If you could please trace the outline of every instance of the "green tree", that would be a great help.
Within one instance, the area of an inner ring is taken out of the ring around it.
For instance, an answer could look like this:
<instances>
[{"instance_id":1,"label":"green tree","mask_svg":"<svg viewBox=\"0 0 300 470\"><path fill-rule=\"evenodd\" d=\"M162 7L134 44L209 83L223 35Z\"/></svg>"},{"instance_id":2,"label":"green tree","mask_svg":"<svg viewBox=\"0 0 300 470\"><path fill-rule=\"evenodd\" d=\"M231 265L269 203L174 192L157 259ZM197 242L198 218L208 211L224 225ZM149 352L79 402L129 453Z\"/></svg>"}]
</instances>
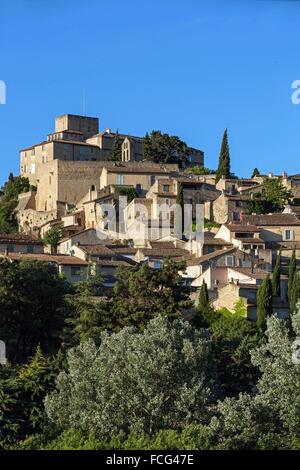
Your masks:
<instances>
[{"instance_id":1,"label":"green tree","mask_svg":"<svg viewBox=\"0 0 300 470\"><path fill-rule=\"evenodd\" d=\"M282 178L265 178L263 184L262 189L260 193L255 194L255 198L248 202L249 211L254 213L261 214L277 212L281 212L289 200L291 196L291 192L282 184Z\"/></svg>"},{"instance_id":2,"label":"green tree","mask_svg":"<svg viewBox=\"0 0 300 470\"><path fill-rule=\"evenodd\" d=\"M151 144L151 140L148 133L147 132L143 140L142 149L143 160L152 161L154 161L154 156L152 150Z\"/></svg>"},{"instance_id":3,"label":"green tree","mask_svg":"<svg viewBox=\"0 0 300 470\"><path fill-rule=\"evenodd\" d=\"M289 261L288 278L288 290L287 292L288 300L290 299L293 286L294 282L294 278L297 270L296 263L296 254L295 247L292 252L292 255Z\"/></svg>"},{"instance_id":4,"label":"green tree","mask_svg":"<svg viewBox=\"0 0 300 470\"><path fill-rule=\"evenodd\" d=\"M177 190L176 203L178 206L177 211L177 215L175 223L175 234L178 238L182 239L184 235L184 197L183 184L179 182L178 182L177 186ZM181 207L181 212L180 210Z\"/></svg>"},{"instance_id":5,"label":"green tree","mask_svg":"<svg viewBox=\"0 0 300 470\"><path fill-rule=\"evenodd\" d=\"M8 180L4 185L2 189L3 197L2 195L2 200L6 202L11 201L15 201L18 199L18 195L21 193L29 191L33 189L35 189L35 187L31 186L29 182L28 178L23 177L19 176L15 176L11 173L10 172Z\"/></svg>"},{"instance_id":6,"label":"green tree","mask_svg":"<svg viewBox=\"0 0 300 470\"><path fill-rule=\"evenodd\" d=\"M122 141L117 130L115 135L111 151L110 150L109 160L112 161L121 161L122 159Z\"/></svg>"},{"instance_id":7,"label":"green tree","mask_svg":"<svg viewBox=\"0 0 300 470\"><path fill-rule=\"evenodd\" d=\"M213 308L210 304L209 299L209 295L207 285L205 281L203 281L199 293L197 309L196 308L197 312L195 316L192 321L193 325L197 328L207 327L211 326L212 322L216 320L220 316Z\"/></svg>"},{"instance_id":8,"label":"green tree","mask_svg":"<svg viewBox=\"0 0 300 470\"><path fill-rule=\"evenodd\" d=\"M160 315L166 316L169 318L180 318L185 310L193 306L189 296L189 289L184 286L184 281L182 277L178 272L184 271L186 266L184 262L175 262L165 259L162 268L158 269L153 269L146 264L132 268L122 267L117 270L117 280L110 298L109 307L110 315L115 328L118 329L130 325L143 329L150 319Z\"/></svg>"},{"instance_id":9,"label":"green tree","mask_svg":"<svg viewBox=\"0 0 300 470\"><path fill-rule=\"evenodd\" d=\"M195 166L193 167L189 167L184 170L184 172L188 174L201 175L215 174L216 172L215 170L207 168L208 167L199 166Z\"/></svg>"},{"instance_id":10,"label":"green tree","mask_svg":"<svg viewBox=\"0 0 300 470\"><path fill-rule=\"evenodd\" d=\"M35 188L29 184L29 179L19 176L14 176L10 173L8 180L4 185L1 190L0 211L0 232L10 233L11 232L15 232L18 230L18 226L14 211L16 209L18 201L18 195L23 192L26 192Z\"/></svg>"},{"instance_id":11,"label":"green tree","mask_svg":"<svg viewBox=\"0 0 300 470\"><path fill-rule=\"evenodd\" d=\"M230 153L228 139L228 134L227 127L224 132L219 158L218 169L217 168L216 178L216 182L218 182L222 177L226 178L230 178L231 174L230 169Z\"/></svg>"},{"instance_id":12,"label":"green tree","mask_svg":"<svg viewBox=\"0 0 300 470\"><path fill-rule=\"evenodd\" d=\"M158 130L153 130L150 135L146 134L143 145L143 158L147 160L153 161L156 163L182 163L186 162L189 151L187 146L185 142L181 140L178 136L169 135Z\"/></svg>"},{"instance_id":13,"label":"green tree","mask_svg":"<svg viewBox=\"0 0 300 470\"><path fill-rule=\"evenodd\" d=\"M206 281L205 283L204 279L200 289L198 306L199 310L205 310L209 304L209 296Z\"/></svg>"},{"instance_id":14,"label":"green tree","mask_svg":"<svg viewBox=\"0 0 300 470\"><path fill-rule=\"evenodd\" d=\"M270 280L268 275L263 281L261 285L258 290L257 297L257 324L258 328L261 333L265 330L266 318L272 314L272 284Z\"/></svg>"},{"instance_id":15,"label":"green tree","mask_svg":"<svg viewBox=\"0 0 300 470\"><path fill-rule=\"evenodd\" d=\"M300 287L299 271L298 273L297 271L293 277L293 279L289 295L289 305L290 313L293 314L295 313L299 297Z\"/></svg>"},{"instance_id":16,"label":"green tree","mask_svg":"<svg viewBox=\"0 0 300 470\"><path fill-rule=\"evenodd\" d=\"M260 174L259 170L255 167L252 173L251 178L254 178L256 176L260 176Z\"/></svg>"},{"instance_id":17,"label":"green tree","mask_svg":"<svg viewBox=\"0 0 300 470\"><path fill-rule=\"evenodd\" d=\"M275 297L280 297L280 285L281 265L281 253L280 251L276 258L276 261L272 277L272 295Z\"/></svg>"},{"instance_id":18,"label":"green tree","mask_svg":"<svg viewBox=\"0 0 300 470\"><path fill-rule=\"evenodd\" d=\"M109 329L113 328L109 312L109 306L106 300L101 298L104 292L103 287L103 277L99 275L95 277L91 277L85 282L79 282L74 285L71 293L66 296L66 300L70 308L71 317L67 319L67 323L72 325L72 336L71 343L77 343L91 338L98 343L100 332L107 328Z\"/></svg>"},{"instance_id":19,"label":"green tree","mask_svg":"<svg viewBox=\"0 0 300 470\"><path fill-rule=\"evenodd\" d=\"M142 334L133 328L124 328L118 333L109 335L105 332L101 334L100 346L96 347L91 340L84 342L78 347L68 352L68 371L59 375L57 381L57 390L46 397L45 404L47 414L51 422L55 423L62 431L74 427L87 435L92 431L102 440L122 430L127 434L131 431L136 435L144 433L150 437L161 429L181 429L194 422L203 423L208 421L210 413L208 407L212 403L214 391L214 371L211 360L209 341L205 332L196 330L187 323L179 320L170 321L165 318L159 317L150 321Z\"/></svg>"},{"instance_id":20,"label":"green tree","mask_svg":"<svg viewBox=\"0 0 300 470\"><path fill-rule=\"evenodd\" d=\"M251 352L252 364L259 369L260 373L256 388L256 394L241 394L238 399L226 399L218 404L216 417L211 424L211 431L215 433L217 440L217 448L224 449L292 449L295 445L299 450L300 428L300 378L299 343L300 326L298 313L292 319L292 329L289 323L274 316L269 317L267 321L266 340L257 348Z\"/></svg>"},{"instance_id":21,"label":"green tree","mask_svg":"<svg viewBox=\"0 0 300 470\"><path fill-rule=\"evenodd\" d=\"M0 443L8 446L17 441L24 438L29 434L38 433L42 431L46 424L46 416L44 408L44 399L47 393L51 392L55 386L55 380L58 374L64 368L64 355L61 351L54 357L48 358L43 355L40 347L38 346L34 356L30 359L28 363L16 368L0 368Z\"/></svg>"},{"instance_id":22,"label":"green tree","mask_svg":"<svg viewBox=\"0 0 300 470\"><path fill-rule=\"evenodd\" d=\"M59 242L62 238L63 234L63 230L61 224L58 224L48 229L44 236L43 240L46 245L50 245L52 249L56 250Z\"/></svg>"},{"instance_id":23,"label":"green tree","mask_svg":"<svg viewBox=\"0 0 300 470\"><path fill-rule=\"evenodd\" d=\"M64 298L70 288L68 283L60 278L56 267L52 264L35 261L22 260L18 263L11 263L4 258L0 262L0 338L6 343L8 358L13 362L21 362L33 354L39 343L45 353L53 353L59 348L63 339L64 321L66 315Z\"/></svg>"},{"instance_id":24,"label":"green tree","mask_svg":"<svg viewBox=\"0 0 300 470\"><path fill-rule=\"evenodd\" d=\"M256 325L247 319L233 313L229 315L222 314L217 317L211 322L210 327L213 349L213 354L216 365L222 396L237 396L242 392L251 392L256 384L258 373L257 368L252 365L251 360L250 351L259 345L261 341L257 331Z\"/></svg>"},{"instance_id":25,"label":"green tree","mask_svg":"<svg viewBox=\"0 0 300 470\"><path fill-rule=\"evenodd\" d=\"M17 201L1 201L0 204L0 232L5 233L17 232L18 230L18 226L14 211L17 205Z\"/></svg>"}]
</instances>

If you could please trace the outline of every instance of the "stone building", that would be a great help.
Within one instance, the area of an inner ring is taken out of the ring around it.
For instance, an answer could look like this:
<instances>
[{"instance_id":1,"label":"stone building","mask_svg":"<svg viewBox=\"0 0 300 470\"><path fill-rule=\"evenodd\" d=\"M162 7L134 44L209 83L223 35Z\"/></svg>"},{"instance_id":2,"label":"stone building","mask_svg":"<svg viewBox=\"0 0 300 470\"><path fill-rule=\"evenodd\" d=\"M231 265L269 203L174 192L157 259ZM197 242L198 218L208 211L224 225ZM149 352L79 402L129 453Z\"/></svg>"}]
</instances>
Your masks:
<instances>
[{"instance_id":1,"label":"stone building","mask_svg":"<svg viewBox=\"0 0 300 470\"><path fill-rule=\"evenodd\" d=\"M223 191L218 198L213 201L212 206L213 220L219 224L223 224L231 222L241 222L245 214L249 212L248 206L248 202L251 200L251 196L247 195L235 194L234 195L226 193Z\"/></svg>"}]
</instances>

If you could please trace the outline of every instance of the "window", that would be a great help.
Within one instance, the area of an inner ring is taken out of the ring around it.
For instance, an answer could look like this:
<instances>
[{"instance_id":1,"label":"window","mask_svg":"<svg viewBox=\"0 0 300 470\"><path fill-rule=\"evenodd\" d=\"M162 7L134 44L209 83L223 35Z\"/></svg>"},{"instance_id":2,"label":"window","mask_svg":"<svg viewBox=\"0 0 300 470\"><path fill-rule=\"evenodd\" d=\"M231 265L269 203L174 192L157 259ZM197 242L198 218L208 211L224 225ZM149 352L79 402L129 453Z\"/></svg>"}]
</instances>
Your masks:
<instances>
[{"instance_id":1,"label":"window","mask_svg":"<svg viewBox=\"0 0 300 470\"><path fill-rule=\"evenodd\" d=\"M235 205L237 206L235 207L242 207L243 205L242 201L238 200L237 200Z\"/></svg>"},{"instance_id":2,"label":"window","mask_svg":"<svg viewBox=\"0 0 300 470\"><path fill-rule=\"evenodd\" d=\"M136 184L136 189L137 191L141 191L141 184Z\"/></svg>"},{"instance_id":3,"label":"window","mask_svg":"<svg viewBox=\"0 0 300 470\"><path fill-rule=\"evenodd\" d=\"M124 185L124 175L117 175L117 184L120 185Z\"/></svg>"},{"instance_id":4,"label":"window","mask_svg":"<svg viewBox=\"0 0 300 470\"><path fill-rule=\"evenodd\" d=\"M8 244L7 247L8 252L14 252L14 245L12 244Z\"/></svg>"},{"instance_id":5,"label":"window","mask_svg":"<svg viewBox=\"0 0 300 470\"><path fill-rule=\"evenodd\" d=\"M227 256L226 257L226 266L231 267L235 266L234 265L234 257L231 255Z\"/></svg>"},{"instance_id":6,"label":"window","mask_svg":"<svg viewBox=\"0 0 300 470\"><path fill-rule=\"evenodd\" d=\"M35 149L32 149L31 152L31 156L34 156L35 154Z\"/></svg>"},{"instance_id":7,"label":"window","mask_svg":"<svg viewBox=\"0 0 300 470\"><path fill-rule=\"evenodd\" d=\"M150 177L150 185L152 186L155 182L155 177L156 176L152 175Z\"/></svg>"},{"instance_id":8,"label":"window","mask_svg":"<svg viewBox=\"0 0 300 470\"><path fill-rule=\"evenodd\" d=\"M71 266L71 276L80 276L81 274L81 268L78 266Z\"/></svg>"},{"instance_id":9,"label":"window","mask_svg":"<svg viewBox=\"0 0 300 470\"><path fill-rule=\"evenodd\" d=\"M243 260L242 263L242 267L247 268L251 268L251 260Z\"/></svg>"},{"instance_id":10,"label":"window","mask_svg":"<svg viewBox=\"0 0 300 470\"><path fill-rule=\"evenodd\" d=\"M293 230L285 230L284 237L284 238L286 241L293 240Z\"/></svg>"},{"instance_id":11,"label":"window","mask_svg":"<svg viewBox=\"0 0 300 470\"><path fill-rule=\"evenodd\" d=\"M240 213L238 212L233 212L232 217L233 215L233 221L240 221Z\"/></svg>"},{"instance_id":12,"label":"window","mask_svg":"<svg viewBox=\"0 0 300 470\"><path fill-rule=\"evenodd\" d=\"M33 247L32 245L27 245L27 253L33 253L34 252Z\"/></svg>"},{"instance_id":13,"label":"window","mask_svg":"<svg viewBox=\"0 0 300 470\"><path fill-rule=\"evenodd\" d=\"M160 269L162 265L162 262L159 260L155 260L153 263L153 268L156 269Z\"/></svg>"},{"instance_id":14,"label":"window","mask_svg":"<svg viewBox=\"0 0 300 470\"><path fill-rule=\"evenodd\" d=\"M163 185L163 192L169 192L170 186L168 185Z\"/></svg>"}]
</instances>

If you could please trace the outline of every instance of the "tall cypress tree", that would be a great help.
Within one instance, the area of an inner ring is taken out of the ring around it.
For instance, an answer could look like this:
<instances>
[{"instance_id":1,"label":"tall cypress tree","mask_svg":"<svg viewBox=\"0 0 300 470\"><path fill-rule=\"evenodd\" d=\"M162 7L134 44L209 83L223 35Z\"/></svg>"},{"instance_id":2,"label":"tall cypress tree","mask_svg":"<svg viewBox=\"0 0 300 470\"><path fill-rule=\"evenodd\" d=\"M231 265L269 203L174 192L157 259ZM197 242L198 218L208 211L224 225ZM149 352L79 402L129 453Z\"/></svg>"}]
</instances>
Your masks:
<instances>
[{"instance_id":1,"label":"tall cypress tree","mask_svg":"<svg viewBox=\"0 0 300 470\"><path fill-rule=\"evenodd\" d=\"M289 295L289 303L290 313L293 314L296 312L297 303L299 298L300 282L299 275L297 271L294 275Z\"/></svg>"},{"instance_id":2,"label":"tall cypress tree","mask_svg":"<svg viewBox=\"0 0 300 470\"><path fill-rule=\"evenodd\" d=\"M197 313L193 319L193 325L197 328L209 327L212 322L218 318L218 315L211 306L209 302L209 297L207 285L204 279L199 293L197 309Z\"/></svg>"},{"instance_id":3,"label":"tall cypress tree","mask_svg":"<svg viewBox=\"0 0 300 470\"><path fill-rule=\"evenodd\" d=\"M228 134L227 127L224 132L219 158L218 168L217 171L216 178L216 182L218 182L223 175L225 178L229 178L231 174L230 171L230 153L228 139Z\"/></svg>"},{"instance_id":4,"label":"tall cypress tree","mask_svg":"<svg viewBox=\"0 0 300 470\"><path fill-rule=\"evenodd\" d=\"M151 140L148 133L146 133L145 138L144 136L142 147L142 151L143 159L149 161L153 161L153 153L152 149Z\"/></svg>"},{"instance_id":5,"label":"tall cypress tree","mask_svg":"<svg viewBox=\"0 0 300 470\"><path fill-rule=\"evenodd\" d=\"M209 306L209 298L207 286L206 281L205 283L204 279L200 289L198 304L198 311L201 312L206 311Z\"/></svg>"},{"instance_id":6,"label":"tall cypress tree","mask_svg":"<svg viewBox=\"0 0 300 470\"><path fill-rule=\"evenodd\" d=\"M259 170L257 170L259 169L255 167L252 173L251 179L252 178L256 177L254 176L259 176L260 174Z\"/></svg>"},{"instance_id":7,"label":"tall cypress tree","mask_svg":"<svg viewBox=\"0 0 300 470\"><path fill-rule=\"evenodd\" d=\"M184 233L184 196L183 187L182 183L179 182L177 185L177 191L176 204L180 206L182 210L181 215L181 229L182 235L181 233L182 237ZM178 232L179 230L179 225L177 228ZM179 232L178 235L179 237Z\"/></svg>"},{"instance_id":8,"label":"tall cypress tree","mask_svg":"<svg viewBox=\"0 0 300 470\"><path fill-rule=\"evenodd\" d=\"M258 290L257 297L257 325L260 332L263 333L264 329L265 329L266 317L272 315L272 284L268 275L264 280Z\"/></svg>"},{"instance_id":9,"label":"tall cypress tree","mask_svg":"<svg viewBox=\"0 0 300 470\"><path fill-rule=\"evenodd\" d=\"M272 293L274 297L280 297L280 284L281 264L281 253L280 251L276 258L276 261L273 273L272 280Z\"/></svg>"},{"instance_id":10,"label":"tall cypress tree","mask_svg":"<svg viewBox=\"0 0 300 470\"><path fill-rule=\"evenodd\" d=\"M117 130L115 135L113 144L112 148L110 152L109 159L111 161L121 161L122 159L122 142L119 135L118 130Z\"/></svg>"},{"instance_id":11,"label":"tall cypress tree","mask_svg":"<svg viewBox=\"0 0 300 470\"><path fill-rule=\"evenodd\" d=\"M295 249L294 247L289 263L288 282L288 299L290 299L292 289L293 285L294 277L296 273L296 256Z\"/></svg>"}]
</instances>

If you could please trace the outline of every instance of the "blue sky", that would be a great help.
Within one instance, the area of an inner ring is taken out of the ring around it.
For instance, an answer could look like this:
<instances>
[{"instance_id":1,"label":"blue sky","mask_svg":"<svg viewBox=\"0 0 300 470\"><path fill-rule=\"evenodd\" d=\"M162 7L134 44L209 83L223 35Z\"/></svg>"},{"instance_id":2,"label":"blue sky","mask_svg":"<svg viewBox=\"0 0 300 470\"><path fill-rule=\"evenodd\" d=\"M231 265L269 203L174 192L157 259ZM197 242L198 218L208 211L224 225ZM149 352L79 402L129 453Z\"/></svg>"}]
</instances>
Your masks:
<instances>
[{"instance_id":1,"label":"blue sky","mask_svg":"<svg viewBox=\"0 0 300 470\"><path fill-rule=\"evenodd\" d=\"M67 113L81 114L83 88L87 96L87 115L100 117L100 127L137 135L156 129L178 135L191 145L205 150L206 166L216 167L223 130L228 126L233 172L246 177L256 165L262 172L271 171L278 173L284 169L291 173L300 172L300 107L291 103L291 83L300 78L299 41L300 17L300 2L272 0L87 0L0 0L0 79L5 81L7 88L7 104L0 106L0 184L4 181L10 171L19 174L19 149L42 141L47 133L53 130L55 115Z\"/></svg>"}]
</instances>

